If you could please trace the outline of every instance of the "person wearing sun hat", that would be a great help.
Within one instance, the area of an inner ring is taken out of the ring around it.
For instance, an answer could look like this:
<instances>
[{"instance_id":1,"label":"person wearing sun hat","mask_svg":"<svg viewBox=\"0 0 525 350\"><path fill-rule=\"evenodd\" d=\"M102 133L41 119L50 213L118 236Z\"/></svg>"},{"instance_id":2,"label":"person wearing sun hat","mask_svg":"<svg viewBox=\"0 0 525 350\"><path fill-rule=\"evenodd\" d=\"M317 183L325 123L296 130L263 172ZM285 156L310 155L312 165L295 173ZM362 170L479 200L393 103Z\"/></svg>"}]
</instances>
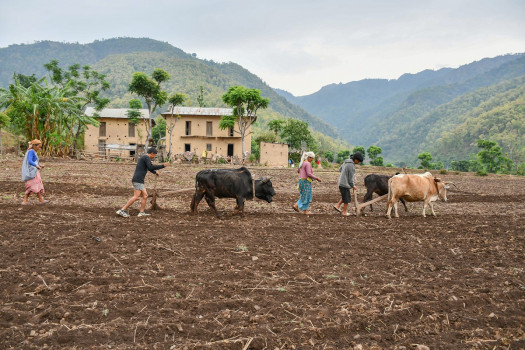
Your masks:
<instances>
[{"instance_id":1,"label":"person wearing sun hat","mask_svg":"<svg viewBox=\"0 0 525 350\"><path fill-rule=\"evenodd\" d=\"M29 204L28 200L31 193L35 193L39 199L39 203L44 204L49 202L42 197L45 192L40 173L40 170L45 166L40 164L37 152L42 148L42 141L35 139L31 141L30 140L28 149L24 157L22 165L22 181L25 181L25 195L23 199L22 205L27 205Z\"/></svg>"}]
</instances>

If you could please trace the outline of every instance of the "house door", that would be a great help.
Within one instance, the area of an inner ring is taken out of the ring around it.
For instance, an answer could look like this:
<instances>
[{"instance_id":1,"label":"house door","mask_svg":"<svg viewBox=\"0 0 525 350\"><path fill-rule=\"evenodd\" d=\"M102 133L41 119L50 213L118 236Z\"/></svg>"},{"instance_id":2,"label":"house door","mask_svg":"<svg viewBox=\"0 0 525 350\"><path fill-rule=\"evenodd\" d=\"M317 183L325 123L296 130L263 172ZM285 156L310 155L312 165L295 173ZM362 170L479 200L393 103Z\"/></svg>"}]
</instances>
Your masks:
<instances>
[{"instance_id":1,"label":"house door","mask_svg":"<svg viewBox=\"0 0 525 350\"><path fill-rule=\"evenodd\" d=\"M234 144L228 144L227 149L227 156L233 157L234 153Z\"/></svg>"}]
</instances>

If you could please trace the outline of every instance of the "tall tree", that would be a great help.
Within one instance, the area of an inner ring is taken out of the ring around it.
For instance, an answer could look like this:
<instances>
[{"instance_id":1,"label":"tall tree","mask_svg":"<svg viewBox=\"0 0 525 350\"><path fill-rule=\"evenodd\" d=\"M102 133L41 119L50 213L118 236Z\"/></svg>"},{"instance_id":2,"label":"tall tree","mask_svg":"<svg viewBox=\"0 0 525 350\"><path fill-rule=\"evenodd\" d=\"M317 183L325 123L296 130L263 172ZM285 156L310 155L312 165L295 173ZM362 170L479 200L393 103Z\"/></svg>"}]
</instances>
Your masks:
<instances>
[{"instance_id":1,"label":"tall tree","mask_svg":"<svg viewBox=\"0 0 525 350\"><path fill-rule=\"evenodd\" d=\"M128 88L128 91L144 98L146 104L148 109L148 118L147 129L146 146L150 146L153 124L153 114L157 108L163 105L168 100L168 92L161 90L161 84L170 79L170 75L162 69L155 69L152 74L151 79L146 73L140 72L135 72L133 75L132 80Z\"/></svg>"},{"instance_id":2,"label":"tall tree","mask_svg":"<svg viewBox=\"0 0 525 350\"><path fill-rule=\"evenodd\" d=\"M301 148L301 143L305 143L308 148L313 151L317 151L317 146L315 140L311 134L310 130L308 128L308 123L304 121L293 119L287 119L286 123L283 128L281 132L281 139L289 145L291 149L300 150Z\"/></svg>"},{"instance_id":3,"label":"tall tree","mask_svg":"<svg viewBox=\"0 0 525 350\"><path fill-rule=\"evenodd\" d=\"M174 111L176 106L182 106L186 98L186 94L177 93L168 98L168 102L170 105L168 109L170 116L169 122L167 125L167 131L169 136L168 145L168 157L171 163L172 157L172 134L177 121L180 117L180 115L174 116Z\"/></svg>"},{"instance_id":4,"label":"tall tree","mask_svg":"<svg viewBox=\"0 0 525 350\"><path fill-rule=\"evenodd\" d=\"M485 168L487 172L495 173L500 171L507 172L512 166L512 161L503 155L501 147L495 142L490 140L478 139L477 142L477 146L482 149L477 155L481 163Z\"/></svg>"},{"instance_id":5,"label":"tall tree","mask_svg":"<svg viewBox=\"0 0 525 350\"><path fill-rule=\"evenodd\" d=\"M245 144L245 136L249 135L252 131L248 131L253 123L257 120L257 110L267 108L269 104L269 99L261 97L259 89L251 89L241 86L234 86L229 88L228 92L223 95L222 99L224 103L233 108L233 113L229 116L223 116L218 127L222 129L233 128L237 123L238 129L233 131L241 135L242 151L242 159L244 163L246 155Z\"/></svg>"},{"instance_id":6,"label":"tall tree","mask_svg":"<svg viewBox=\"0 0 525 350\"><path fill-rule=\"evenodd\" d=\"M370 159L370 164L376 166L383 166L383 157L379 156L382 152L382 150L379 146L372 145L367 149L367 153Z\"/></svg>"},{"instance_id":7,"label":"tall tree","mask_svg":"<svg viewBox=\"0 0 525 350\"><path fill-rule=\"evenodd\" d=\"M365 147L363 146L357 146L352 149L352 153L354 154L358 152L362 154L364 159L366 155Z\"/></svg>"},{"instance_id":8,"label":"tall tree","mask_svg":"<svg viewBox=\"0 0 525 350\"><path fill-rule=\"evenodd\" d=\"M433 158L432 155L428 152L425 152L418 154L418 159L421 161L420 168L427 169L431 169L433 168L433 164L432 166L431 162Z\"/></svg>"},{"instance_id":9,"label":"tall tree","mask_svg":"<svg viewBox=\"0 0 525 350\"><path fill-rule=\"evenodd\" d=\"M200 87L200 92L197 98L197 101L199 105L199 107L206 107L206 105L204 101L204 89L202 85Z\"/></svg>"},{"instance_id":10,"label":"tall tree","mask_svg":"<svg viewBox=\"0 0 525 350\"><path fill-rule=\"evenodd\" d=\"M273 131L275 135L279 135L282 131L284 127L286 124L286 120L282 119L275 119L268 122L268 128L272 131Z\"/></svg>"}]
</instances>

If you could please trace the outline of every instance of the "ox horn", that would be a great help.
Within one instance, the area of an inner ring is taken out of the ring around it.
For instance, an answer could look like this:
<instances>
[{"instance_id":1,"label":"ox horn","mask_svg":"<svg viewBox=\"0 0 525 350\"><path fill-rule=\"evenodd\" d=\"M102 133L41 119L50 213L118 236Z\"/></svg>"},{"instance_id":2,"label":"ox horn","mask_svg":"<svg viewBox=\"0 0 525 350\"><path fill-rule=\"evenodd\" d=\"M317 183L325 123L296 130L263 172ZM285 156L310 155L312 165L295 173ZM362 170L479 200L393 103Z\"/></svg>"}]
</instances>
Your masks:
<instances>
[{"instance_id":1,"label":"ox horn","mask_svg":"<svg viewBox=\"0 0 525 350\"><path fill-rule=\"evenodd\" d=\"M446 185L450 185L450 184L457 188L456 184L453 182L445 182Z\"/></svg>"}]
</instances>

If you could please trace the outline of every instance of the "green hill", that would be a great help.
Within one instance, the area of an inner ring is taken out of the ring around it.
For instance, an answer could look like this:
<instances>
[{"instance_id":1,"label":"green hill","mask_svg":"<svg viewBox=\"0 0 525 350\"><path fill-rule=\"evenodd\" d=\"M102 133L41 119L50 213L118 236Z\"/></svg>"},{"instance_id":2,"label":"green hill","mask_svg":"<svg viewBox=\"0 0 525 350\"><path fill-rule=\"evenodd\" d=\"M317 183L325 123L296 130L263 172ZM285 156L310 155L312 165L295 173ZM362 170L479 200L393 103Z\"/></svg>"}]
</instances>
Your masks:
<instances>
[{"instance_id":1,"label":"green hill","mask_svg":"<svg viewBox=\"0 0 525 350\"><path fill-rule=\"evenodd\" d=\"M392 162L406 162L413 165L417 164L417 154L434 150L444 162L466 156L449 148L446 155L438 150L444 149L440 143L448 132L472 117L468 113L482 104L494 99L503 99L503 94L509 89L517 88L521 79L525 74L525 53L488 58L454 69L447 68L436 71L425 71L415 74L406 74L395 80L369 79L351 83L325 86L320 91L308 96L296 97L282 91L277 91L283 96L314 114L336 126L345 140L351 144L367 146L374 144L382 147L385 160ZM505 151L510 151L507 146L502 145ZM481 138L481 134L471 136ZM525 143L521 143L521 148L525 147ZM469 147L469 152L476 151Z\"/></svg>"},{"instance_id":2,"label":"green hill","mask_svg":"<svg viewBox=\"0 0 525 350\"><path fill-rule=\"evenodd\" d=\"M289 117L308 121L311 128L333 138L339 138L338 132L326 122L308 113L303 109L291 103L278 94L258 77L235 63L220 63L198 59L195 54L189 54L167 43L145 38L117 38L85 44L75 44L44 41L33 44L14 45L0 49L0 86L8 87L14 72L29 75L34 74L38 77L45 75L44 64L56 58L63 67L76 63L88 64L101 73L106 74L112 88L105 94L112 99L111 107L126 107L131 95L127 94L127 88L133 73L139 70L150 74L154 68L162 68L171 75L171 79L164 86L169 93L185 93L189 98L188 104L195 105L202 85L204 89L204 98L207 106L224 106L220 98L230 86L240 85L261 90L261 95L270 99L270 109L259 113L263 119L268 116Z\"/></svg>"}]
</instances>

